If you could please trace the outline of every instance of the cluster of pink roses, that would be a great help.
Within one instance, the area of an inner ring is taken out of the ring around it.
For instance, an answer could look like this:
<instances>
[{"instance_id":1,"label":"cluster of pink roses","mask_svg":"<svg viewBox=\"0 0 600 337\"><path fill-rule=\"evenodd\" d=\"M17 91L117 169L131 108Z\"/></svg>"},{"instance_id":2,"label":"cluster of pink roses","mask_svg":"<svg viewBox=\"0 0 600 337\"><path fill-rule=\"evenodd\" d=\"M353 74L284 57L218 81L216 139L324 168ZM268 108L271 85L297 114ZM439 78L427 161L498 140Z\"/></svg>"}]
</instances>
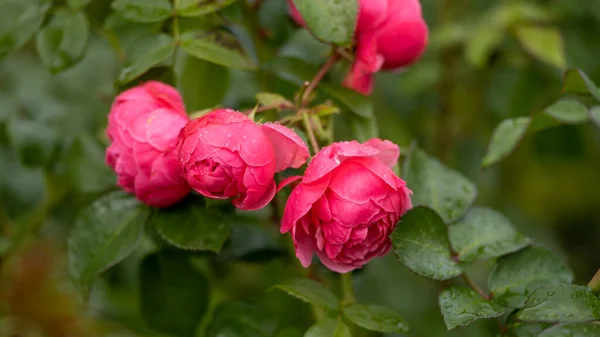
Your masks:
<instances>
[{"instance_id":1,"label":"cluster of pink roses","mask_svg":"<svg viewBox=\"0 0 600 337\"><path fill-rule=\"evenodd\" d=\"M354 35L356 56L350 71L343 84L356 91L366 95L371 93L373 86L373 75L380 70L392 70L406 66L416 61L422 55L428 40L428 28L422 16L419 0L360 0L358 20ZM288 0L291 14L295 21L302 26L306 25L305 21L295 7L292 0Z\"/></svg>"},{"instance_id":2,"label":"cluster of pink roses","mask_svg":"<svg viewBox=\"0 0 600 337\"><path fill-rule=\"evenodd\" d=\"M255 210L263 207L271 201L278 189L274 177L276 173L291 167L299 168L311 157L305 142L291 129L276 123L257 124L245 115L230 109L216 109L193 121L188 118L181 97L173 87L157 82L149 82L124 92L117 97L109 113L107 133L111 143L106 152L106 163L117 173L117 184L146 204L157 207L167 207L183 199L192 189L209 198L230 199L241 210ZM287 178L279 184L279 189L292 182L301 179L286 204L281 227L282 233L291 231L298 257L304 267L309 266L314 252L329 269L339 272L347 272L360 267L374 257L387 253L390 248L389 235L402 215L411 207L410 193L404 181L395 175L391 168L399 159L399 148L392 142L372 139L362 144L355 142L338 142L322 149L307 166L304 176Z\"/></svg>"}]
</instances>

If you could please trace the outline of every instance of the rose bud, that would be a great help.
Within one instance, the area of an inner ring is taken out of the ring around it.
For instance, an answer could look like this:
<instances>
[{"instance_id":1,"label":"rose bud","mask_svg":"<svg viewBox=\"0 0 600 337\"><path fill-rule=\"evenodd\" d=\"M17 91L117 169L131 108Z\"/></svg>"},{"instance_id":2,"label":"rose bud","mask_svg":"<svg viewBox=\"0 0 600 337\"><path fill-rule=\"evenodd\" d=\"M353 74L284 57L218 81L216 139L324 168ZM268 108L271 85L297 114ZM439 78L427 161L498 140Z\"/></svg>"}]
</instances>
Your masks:
<instances>
[{"instance_id":1,"label":"rose bud","mask_svg":"<svg viewBox=\"0 0 600 337\"><path fill-rule=\"evenodd\" d=\"M233 204L243 210L253 210L262 208L272 200L276 191L274 174L290 167L298 168L304 164L309 156L308 148L302 139L292 130L282 125L270 123L257 125L245 115L230 109L217 109L189 123L182 131L179 137L178 155L183 175L194 190L208 198L224 199L233 198Z\"/></svg>"},{"instance_id":2,"label":"rose bud","mask_svg":"<svg viewBox=\"0 0 600 337\"><path fill-rule=\"evenodd\" d=\"M399 148L392 142L373 139L363 144L356 142L338 142L324 148L316 155L308 166L302 181L292 192L286 204L282 220L281 233L291 232L298 258L304 267L308 267L315 252L324 265L335 272L344 273L360 268L373 258L385 255L391 247L390 235L402 215L412 207L410 196L411 192L404 181L395 175L391 168L399 159Z\"/></svg>"},{"instance_id":3,"label":"rose bud","mask_svg":"<svg viewBox=\"0 0 600 337\"><path fill-rule=\"evenodd\" d=\"M167 207L177 202L186 196L190 190L189 186L181 176L175 152L178 134L188 120L181 97L175 89L163 83L151 81L123 92L115 99L108 117L108 126L106 132L111 143L106 152L106 163L117 173L117 184L129 193L134 193L139 200L149 205L159 207Z\"/></svg>"}]
</instances>

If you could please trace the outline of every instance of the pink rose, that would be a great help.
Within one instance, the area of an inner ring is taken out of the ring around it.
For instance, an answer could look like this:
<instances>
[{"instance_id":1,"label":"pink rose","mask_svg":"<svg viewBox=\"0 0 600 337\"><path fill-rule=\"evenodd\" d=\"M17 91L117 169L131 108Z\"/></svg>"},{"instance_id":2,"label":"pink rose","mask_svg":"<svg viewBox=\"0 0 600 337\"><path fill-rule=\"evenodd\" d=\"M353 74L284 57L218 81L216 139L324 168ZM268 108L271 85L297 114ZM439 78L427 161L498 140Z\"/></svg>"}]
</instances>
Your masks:
<instances>
[{"instance_id":1,"label":"pink rose","mask_svg":"<svg viewBox=\"0 0 600 337\"><path fill-rule=\"evenodd\" d=\"M185 180L181 177L177 160L174 150L177 143L177 136L188 120L181 97L175 89L163 83L151 81L123 92L115 99L108 117L108 126L106 131L111 143L106 152L106 163L117 173L117 184L130 193L134 193L138 199L149 205L159 207L167 207L177 202L186 196L190 189Z\"/></svg>"},{"instance_id":2,"label":"pink rose","mask_svg":"<svg viewBox=\"0 0 600 337\"><path fill-rule=\"evenodd\" d=\"M304 164L309 156L308 148L302 139L292 130L282 125L270 123L257 125L244 114L228 109L217 109L189 123L181 132L178 148L178 154L183 174L191 187L204 196L219 199L235 198L232 201L235 206L243 210L255 210L263 207L271 201L276 191L274 174L290 167L297 168Z\"/></svg>"},{"instance_id":3,"label":"pink rose","mask_svg":"<svg viewBox=\"0 0 600 337\"><path fill-rule=\"evenodd\" d=\"M356 142L338 142L322 149L314 158L308 166L302 181L292 192L286 204L280 232L285 233L291 230L297 256L303 266L308 267L311 263L313 253L316 253L324 265L336 272L343 273L360 268L373 258L387 253L391 246L389 236L402 215L411 208L410 191L403 180L396 176L390 168L396 163L399 157L399 148L391 142L378 139L372 139L363 144Z\"/></svg>"}]
</instances>

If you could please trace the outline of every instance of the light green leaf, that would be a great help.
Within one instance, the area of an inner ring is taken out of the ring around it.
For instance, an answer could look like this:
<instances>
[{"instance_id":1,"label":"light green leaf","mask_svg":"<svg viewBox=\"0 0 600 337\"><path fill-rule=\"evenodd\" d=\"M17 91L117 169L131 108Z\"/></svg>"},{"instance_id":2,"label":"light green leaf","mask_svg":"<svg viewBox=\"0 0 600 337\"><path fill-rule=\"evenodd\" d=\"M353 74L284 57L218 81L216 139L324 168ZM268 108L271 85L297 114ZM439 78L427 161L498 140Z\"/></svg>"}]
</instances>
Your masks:
<instances>
[{"instance_id":1,"label":"light green leaf","mask_svg":"<svg viewBox=\"0 0 600 337\"><path fill-rule=\"evenodd\" d=\"M391 236L395 254L404 265L414 272L422 276L437 280L445 280L453 278L461 274L462 270L453 260L451 256L450 245L447 234L447 229L440 216L431 209L426 207L415 207L406 213L398 224Z\"/></svg>"},{"instance_id":2,"label":"light green leaf","mask_svg":"<svg viewBox=\"0 0 600 337\"><path fill-rule=\"evenodd\" d=\"M0 3L0 59L15 50L23 46L35 33L43 23L45 16L51 5L51 1L47 0L5 0Z\"/></svg>"},{"instance_id":3,"label":"light green leaf","mask_svg":"<svg viewBox=\"0 0 600 337\"><path fill-rule=\"evenodd\" d=\"M128 59L124 67L119 74L119 81L121 84L125 84L141 76L151 68L163 62L172 57L174 50L174 41L169 35L163 34L159 34L157 35L151 35L143 37L137 40L132 47L135 52L128 56Z\"/></svg>"},{"instance_id":4,"label":"light green leaf","mask_svg":"<svg viewBox=\"0 0 600 337\"><path fill-rule=\"evenodd\" d=\"M590 79L582 70L578 69L568 69L564 74L563 92L568 93L572 93L580 95L590 95L594 97L600 103L600 92L596 85Z\"/></svg>"},{"instance_id":5,"label":"light green leaf","mask_svg":"<svg viewBox=\"0 0 600 337\"><path fill-rule=\"evenodd\" d=\"M349 328L345 325L341 319L335 320L337 319L329 318L325 320L320 322L319 322L311 327L306 333L303 337L352 337Z\"/></svg>"},{"instance_id":6,"label":"light green leaf","mask_svg":"<svg viewBox=\"0 0 600 337\"><path fill-rule=\"evenodd\" d=\"M531 122L530 117L517 117L519 118L507 119L501 122L495 129L486 154L481 165L487 167L507 157L516 147L523 137L524 137Z\"/></svg>"},{"instance_id":7,"label":"light green leaf","mask_svg":"<svg viewBox=\"0 0 600 337\"><path fill-rule=\"evenodd\" d=\"M501 316L504 312L504 308L497 303L484 299L472 289L460 286L451 286L440 293L439 300L439 304L447 329L450 330L460 327L466 326L479 319L486 318L492 318Z\"/></svg>"},{"instance_id":8,"label":"light green leaf","mask_svg":"<svg viewBox=\"0 0 600 337\"><path fill-rule=\"evenodd\" d=\"M359 4L357 0L323 0L319 1L307 0L294 0L294 4L302 16L311 32L319 39L326 42L342 45L350 45L353 39L358 17Z\"/></svg>"},{"instance_id":9,"label":"light green leaf","mask_svg":"<svg viewBox=\"0 0 600 337\"><path fill-rule=\"evenodd\" d=\"M600 106L595 106L590 109L590 116L592 120L596 125L600 126Z\"/></svg>"},{"instance_id":10,"label":"light green leaf","mask_svg":"<svg viewBox=\"0 0 600 337\"><path fill-rule=\"evenodd\" d=\"M600 319L600 299L594 295L592 291L589 287L583 286L560 284L561 285L548 285L540 287L536 290L528 297L524 308L516 314L516 318L520 321L525 322L545 322L549 323L558 322L566 323L591 321Z\"/></svg>"},{"instance_id":11,"label":"light green leaf","mask_svg":"<svg viewBox=\"0 0 600 337\"><path fill-rule=\"evenodd\" d=\"M475 67L480 68L484 67L487 63L494 50L500 45L504 38L506 32L505 27L497 25L490 25L489 22L482 22L474 29L472 29L472 36L467 41L465 49L465 56L468 62Z\"/></svg>"},{"instance_id":12,"label":"light green leaf","mask_svg":"<svg viewBox=\"0 0 600 337\"><path fill-rule=\"evenodd\" d=\"M520 25L516 27L516 34L517 38L525 50L540 60L558 68L562 69L566 67L566 59L561 31L558 28L554 27L531 25Z\"/></svg>"},{"instance_id":13,"label":"light green leaf","mask_svg":"<svg viewBox=\"0 0 600 337\"><path fill-rule=\"evenodd\" d=\"M314 304L333 310L337 310L339 305L339 299L329 290L319 283L308 279L295 279L285 283L276 285L275 287L280 289L295 297L296 297L308 303Z\"/></svg>"},{"instance_id":14,"label":"light green leaf","mask_svg":"<svg viewBox=\"0 0 600 337\"><path fill-rule=\"evenodd\" d=\"M170 0L116 0L112 2L111 6L118 14L127 19L132 21L145 23L156 22L160 22L166 20L172 13L173 11Z\"/></svg>"},{"instance_id":15,"label":"light green leaf","mask_svg":"<svg viewBox=\"0 0 600 337\"><path fill-rule=\"evenodd\" d=\"M68 240L68 248L69 270L74 282L81 291L82 297L86 298L97 275L127 257L136 247L143 232L143 228L148 216L148 209L139 203L134 197L123 192L113 192L102 197L86 208L78 215Z\"/></svg>"},{"instance_id":16,"label":"light green leaf","mask_svg":"<svg viewBox=\"0 0 600 337\"><path fill-rule=\"evenodd\" d=\"M154 253L145 257L141 264L140 278L140 303L142 315L148 326L158 331L179 336L194 336L197 327L206 313L209 302L209 286L206 277L191 264L185 254L172 251L164 251L159 253Z\"/></svg>"},{"instance_id":17,"label":"light green leaf","mask_svg":"<svg viewBox=\"0 0 600 337\"><path fill-rule=\"evenodd\" d=\"M70 8L74 10L78 10L81 9L89 4L95 0L67 0L67 3Z\"/></svg>"},{"instance_id":18,"label":"light green leaf","mask_svg":"<svg viewBox=\"0 0 600 337\"><path fill-rule=\"evenodd\" d=\"M185 17L192 17L204 15L218 11L232 4L238 0L179 0L178 2L177 15Z\"/></svg>"},{"instance_id":19,"label":"light green leaf","mask_svg":"<svg viewBox=\"0 0 600 337\"><path fill-rule=\"evenodd\" d=\"M59 9L54 14L50 23L38 32L36 40L38 53L45 66L50 69L52 73L57 73L67 69L77 63L83 58L87 45L89 33L89 27L88 22L83 12L74 12L64 9Z\"/></svg>"},{"instance_id":20,"label":"light green leaf","mask_svg":"<svg viewBox=\"0 0 600 337\"><path fill-rule=\"evenodd\" d=\"M276 331L278 323L276 317L263 308L253 304L242 302L224 302L217 307L214 311L212 320L209 325L206 332L206 337L262 337L273 336Z\"/></svg>"},{"instance_id":21,"label":"light green leaf","mask_svg":"<svg viewBox=\"0 0 600 337\"><path fill-rule=\"evenodd\" d=\"M560 258L550 251L544 248L533 246L501 258L494 267L489 276L488 287L495 301L508 306L516 308L522 308L525 303L526 298L536 289L543 285L548 285L566 283L571 283L574 278L573 272L569 268Z\"/></svg>"},{"instance_id":22,"label":"light green leaf","mask_svg":"<svg viewBox=\"0 0 600 337\"><path fill-rule=\"evenodd\" d=\"M408 325L405 320L401 317L393 310L384 306L369 304L351 304L343 308L343 314L352 322L359 326L368 330L386 333L396 332L400 333L404 333L408 332Z\"/></svg>"},{"instance_id":23,"label":"light green leaf","mask_svg":"<svg viewBox=\"0 0 600 337\"><path fill-rule=\"evenodd\" d=\"M231 40L231 37L223 34L219 35L210 35L195 33L187 33L182 36L181 47L189 54L194 57L223 66L236 69L251 70L256 67L252 62L239 48L236 41ZM231 45L236 42L235 46Z\"/></svg>"},{"instance_id":24,"label":"light green leaf","mask_svg":"<svg viewBox=\"0 0 600 337\"><path fill-rule=\"evenodd\" d=\"M293 105L291 102L281 95L274 93L265 92L261 92L256 94L256 98L259 103L264 106L289 106Z\"/></svg>"},{"instance_id":25,"label":"light green leaf","mask_svg":"<svg viewBox=\"0 0 600 337\"><path fill-rule=\"evenodd\" d=\"M230 234L230 225L229 220L226 215L219 211L205 206L199 198L190 197L172 207L154 210L149 221L151 225L155 227L158 233L169 243L181 249L190 250L206 250L213 251L218 253L221 249L223 244Z\"/></svg>"},{"instance_id":26,"label":"light green leaf","mask_svg":"<svg viewBox=\"0 0 600 337\"><path fill-rule=\"evenodd\" d=\"M559 121L570 124L586 122L589 117L587 107L583 104L576 100L572 99L564 99L557 102L549 107L545 109L545 113Z\"/></svg>"},{"instance_id":27,"label":"light green leaf","mask_svg":"<svg viewBox=\"0 0 600 337\"><path fill-rule=\"evenodd\" d=\"M412 199L413 205L422 205L430 207L438 213L446 223L450 223L462 216L473 202L476 196L476 188L474 184L461 174L445 166L438 160L429 156L422 150L415 148L411 152L405 162L403 171L405 179L409 188L414 192Z\"/></svg>"},{"instance_id":28,"label":"light green leaf","mask_svg":"<svg viewBox=\"0 0 600 337\"><path fill-rule=\"evenodd\" d=\"M460 261L469 262L497 257L519 250L530 244L530 240L514 230L512 223L502 214L493 210L484 208L472 208L467 215L449 227L449 236L452 246L457 254Z\"/></svg>"},{"instance_id":29,"label":"light green leaf","mask_svg":"<svg viewBox=\"0 0 600 337\"><path fill-rule=\"evenodd\" d=\"M186 109L191 112L215 107L221 103L225 97L230 84L230 74L228 69L210 62L195 58L182 52L177 63L176 77L177 81L177 87L182 95L185 103Z\"/></svg>"},{"instance_id":30,"label":"light green leaf","mask_svg":"<svg viewBox=\"0 0 600 337\"><path fill-rule=\"evenodd\" d=\"M555 326L544 331L537 337L600 337L600 323L596 322L597 323L579 323L563 324Z\"/></svg>"}]
</instances>

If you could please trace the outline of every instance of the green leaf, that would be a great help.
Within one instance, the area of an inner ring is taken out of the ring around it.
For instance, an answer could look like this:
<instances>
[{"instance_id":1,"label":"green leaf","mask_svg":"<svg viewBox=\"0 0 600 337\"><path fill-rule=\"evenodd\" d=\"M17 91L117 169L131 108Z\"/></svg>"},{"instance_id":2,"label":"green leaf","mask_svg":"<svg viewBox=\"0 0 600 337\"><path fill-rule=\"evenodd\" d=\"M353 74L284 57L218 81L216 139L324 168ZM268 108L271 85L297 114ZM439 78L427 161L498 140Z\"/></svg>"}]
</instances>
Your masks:
<instances>
[{"instance_id":1,"label":"green leaf","mask_svg":"<svg viewBox=\"0 0 600 337\"><path fill-rule=\"evenodd\" d=\"M284 105L289 106L294 104L281 95L274 93L265 92L261 92L256 94L256 98L259 103L264 106L282 106Z\"/></svg>"},{"instance_id":2,"label":"green leaf","mask_svg":"<svg viewBox=\"0 0 600 337\"><path fill-rule=\"evenodd\" d=\"M59 137L54 130L41 123L41 122L13 117L8 121L7 128L7 135L12 147L17 154L22 164L27 167L38 167L47 165L52 157L54 151L59 140Z\"/></svg>"},{"instance_id":3,"label":"green leaf","mask_svg":"<svg viewBox=\"0 0 600 337\"><path fill-rule=\"evenodd\" d=\"M341 113L342 117L347 124L350 128L352 132L353 138L361 143L373 138L378 138L379 136L377 121L375 118L370 119L366 119L358 116L345 114Z\"/></svg>"},{"instance_id":4,"label":"green leaf","mask_svg":"<svg viewBox=\"0 0 600 337\"><path fill-rule=\"evenodd\" d=\"M453 278L460 275L462 271L458 265L453 260L451 256L450 245L447 234L447 229L442 219L436 212L429 208L425 207L415 207L406 213L398 224L391 236L395 254L404 265L414 272L422 276L437 280L445 280Z\"/></svg>"},{"instance_id":5,"label":"green leaf","mask_svg":"<svg viewBox=\"0 0 600 337\"><path fill-rule=\"evenodd\" d=\"M74 12L64 9L59 9L54 14L50 23L38 32L36 40L38 53L43 63L55 74L72 67L82 59L86 49L89 33L89 24L83 12Z\"/></svg>"},{"instance_id":6,"label":"green leaf","mask_svg":"<svg viewBox=\"0 0 600 337\"><path fill-rule=\"evenodd\" d=\"M590 109L590 116L592 120L596 125L600 126L600 106L595 106Z\"/></svg>"},{"instance_id":7,"label":"green leaf","mask_svg":"<svg viewBox=\"0 0 600 337\"><path fill-rule=\"evenodd\" d=\"M183 253L164 251L159 253L154 253L145 257L141 264L140 279L140 293L141 313L148 326L161 332L173 334L179 336L194 336L197 327L207 311L210 293L207 279L201 272L195 269Z\"/></svg>"},{"instance_id":8,"label":"green leaf","mask_svg":"<svg viewBox=\"0 0 600 337\"><path fill-rule=\"evenodd\" d=\"M189 54L194 57L210 62L230 68L246 70L252 70L256 67L250 59L237 46L231 46L236 41L231 41L229 35L200 35L197 33L187 33L182 36L181 47Z\"/></svg>"},{"instance_id":9,"label":"green leaf","mask_svg":"<svg viewBox=\"0 0 600 337\"><path fill-rule=\"evenodd\" d=\"M86 298L97 275L127 257L136 247L143 232L143 228L148 216L148 209L139 203L134 197L123 192L113 192L102 197L86 208L78 215L68 240L69 271L75 283L81 291L82 296Z\"/></svg>"},{"instance_id":10,"label":"green leaf","mask_svg":"<svg viewBox=\"0 0 600 337\"><path fill-rule=\"evenodd\" d=\"M70 8L74 10L78 10L81 9L86 6L94 0L67 0L67 3Z\"/></svg>"},{"instance_id":11,"label":"green leaf","mask_svg":"<svg viewBox=\"0 0 600 337\"><path fill-rule=\"evenodd\" d=\"M518 117L504 120L495 128L486 154L481 165L487 167L507 157L516 147L525 135L532 120L528 117Z\"/></svg>"},{"instance_id":12,"label":"green leaf","mask_svg":"<svg viewBox=\"0 0 600 337\"><path fill-rule=\"evenodd\" d=\"M469 262L497 257L520 250L530 244L530 240L514 230L512 223L502 214L493 210L484 208L472 208L467 215L449 227L449 237L455 252L457 253L460 261Z\"/></svg>"},{"instance_id":13,"label":"green leaf","mask_svg":"<svg viewBox=\"0 0 600 337\"><path fill-rule=\"evenodd\" d=\"M174 206L167 208L155 210L150 218L150 224L155 227L158 233L169 243L181 249L190 250L207 250L219 253L223 244L230 234L230 225L229 220L226 215L219 211L211 208L207 208L199 199L190 197Z\"/></svg>"},{"instance_id":14,"label":"green leaf","mask_svg":"<svg viewBox=\"0 0 600 337\"><path fill-rule=\"evenodd\" d=\"M577 123L582 123L587 121L589 117L587 107L583 104L576 100L572 99L565 99L557 102L549 107L545 109L545 113L559 121L566 123L572 124Z\"/></svg>"},{"instance_id":15,"label":"green leaf","mask_svg":"<svg viewBox=\"0 0 600 337\"><path fill-rule=\"evenodd\" d=\"M600 92L596 85L590 79L582 70L578 69L568 69L564 74L563 92L568 93L572 93L580 95L589 95L593 96L596 100L600 102Z\"/></svg>"},{"instance_id":16,"label":"green leaf","mask_svg":"<svg viewBox=\"0 0 600 337\"><path fill-rule=\"evenodd\" d=\"M541 332L553 325L547 323L531 324L517 322L507 326L508 331L512 334L508 336L521 337L538 337Z\"/></svg>"},{"instance_id":17,"label":"green leaf","mask_svg":"<svg viewBox=\"0 0 600 337\"><path fill-rule=\"evenodd\" d=\"M446 326L448 330L466 326L479 319L486 318L492 318L501 316L504 312L504 308L497 303L484 299L472 289L460 286L452 286L442 291L439 297L439 304Z\"/></svg>"},{"instance_id":18,"label":"green leaf","mask_svg":"<svg viewBox=\"0 0 600 337\"><path fill-rule=\"evenodd\" d=\"M5 0L0 3L0 59L15 50L23 46L36 32L42 24L46 14L50 7L52 1L46 0Z\"/></svg>"},{"instance_id":19,"label":"green leaf","mask_svg":"<svg viewBox=\"0 0 600 337\"><path fill-rule=\"evenodd\" d=\"M543 285L548 285L564 283L571 283L574 278L573 272L569 268L564 261L550 251L544 248L533 246L501 258L494 267L489 276L488 287L495 301L507 306L521 309L524 305L527 297L536 289Z\"/></svg>"},{"instance_id":20,"label":"green leaf","mask_svg":"<svg viewBox=\"0 0 600 337\"><path fill-rule=\"evenodd\" d=\"M561 284L559 285L549 285L543 286L534 291L528 298L523 309L516 314L516 318L520 321L527 322L545 322L549 323L558 322L568 323L573 322L582 322L600 319L600 299L594 295L592 291L589 287L583 286Z\"/></svg>"},{"instance_id":21,"label":"green leaf","mask_svg":"<svg viewBox=\"0 0 600 337\"><path fill-rule=\"evenodd\" d=\"M178 6L176 9L178 15L185 17L194 17L209 14L220 10L232 4L238 0L178 0Z\"/></svg>"},{"instance_id":22,"label":"green leaf","mask_svg":"<svg viewBox=\"0 0 600 337\"><path fill-rule=\"evenodd\" d=\"M413 205L422 205L430 207L438 213L446 223L450 223L462 216L473 202L476 196L476 188L474 184L461 174L445 166L438 160L429 156L422 150L415 148L411 152L405 162L403 171L405 179L409 188L414 192L412 199Z\"/></svg>"},{"instance_id":23,"label":"green leaf","mask_svg":"<svg viewBox=\"0 0 600 337\"><path fill-rule=\"evenodd\" d=\"M115 178L114 174L105 163L104 154L104 149L91 136L84 134L75 140L66 157L66 161L68 172L68 176L72 184L80 191L86 193L93 193L107 190L115 185Z\"/></svg>"},{"instance_id":24,"label":"green leaf","mask_svg":"<svg viewBox=\"0 0 600 337\"><path fill-rule=\"evenodd\" d=\"M269 261L286 256L287 252L286 246L280 241L281 235L278 228L264 226L263 222L260 218L238 215L234 215L231 220L232 233L228 242L220 253L218 257L231 260L235 259L250 262L260 262Z\"/></svg>"},{"instance_id":25,"label":"green leaf","mask_svg":"<svg viewBox=\"0 0 600 337\"><path fill-rule=\"evenodd\" d=\"M184 53L180 53L181 57L177 63L178 68L176 73L177 87L182 95L188 111L192 112L214 107L220 104L226 96L230 83L230 74L228 69L220 66L213 63L192 57Z\"/></svg>"},{"instance_id":26,"label":"green leaf","mask_svg":"<svg viewBox=\"0 0 600 337\"><path fill-rule=\"evenodd\" d=\"M173 11L169 0L114 0L111 5L112 9L116 11L120 15L125 18L132 21L145 23L156 22L160 22L165 20L171 15Z\"/></svg>"},{"instance_id":27,"label":"green leaf","mask_svg":"<svg viewBox=\"0 0 600 337\"><path fill-rule=\"evenodd\" d=\"M472 30L472 36L466 41L465 54L466 60L475 67L480 68L484 67L495 50L499 47L505 36L505 27L496 25L489 25L489 22L483 21L476 28Z\"/></svg>"},{"instance_id":28,"label":"green leaf","mask_svg":"<svg viewBox=\"0 0 600 337\"><path fill-rule=\"evenodd\" d=\"M366 96L364 96L352 90L336 85L321 83L319 86L323 91L347 107L348 107L351 112L363 118L368 119L374 118L373 113L373 105L371 100Z\"/></svg>"},{"instance_id":29,"label":"green leaf","mask_svg":"<svg viewBox=\"0 0 600 337\"><path fill-rule=\"evenodd\" d=\"M563 324L555 326L546 330L537 336L540 337L600 337L600 324L596 322L597 323L581 323Z\"/></svg>"},{"instance_id":30,"label":"green leaf","mask_svg":"<svg viewBox=\"0 0 600 337\"><path fill-rule=\"evenodd\" d=\"M400 333L404 333L408 332L408 325L405 320L401 317L393 310L384 306L369 304L351 304L343 308L343 314L352 322L359 326L368 330L386 333L396 332Z\"/></svg>"},{"instance_id":31,"label":"green leaf","mask_svg":"<svg viewBox=\"0 0 600 337\"><path fill-rule=\"evenodd\" d=\"M327 319L317 323L310 328L303 337L352 337L349 328L345 325L341 319L336 320L332 318L327 318Z\"/></svg>"},{"instance_id":32,"label":"green leaf","mask_svg":"<svg viewBox=\"0 0 600 337\"><path fill-rule=\"evenodd\" d=\"M337 310L339 306L339 299L329 290L319 283L308 279L296 279L283 283L274 286L280 289L295 297L296 297L303 301L333 310Z\"/></svg>"},{"instance_id":33,"label":"green leaf","mask_svg":"<svg viewBox=\"0 0 600 337\"><path fill-rule=\"evenodd\" d=\"M311 32L319 39L326 42L342 45L349 45L352 43L357 22L359 6L357 0L323 0L319 1L307 0L293 0L294 4L302 16Z\"/></svg>"},{"instance_id":34,"label":"green leaf","mask_svg":"<svg viewBox=\"0 0 600 337\"><path fill-rule=\"evenodd\" d=\"M124 67L120 72L119 77L120 84L125 84L134 80L139 77L153 67L165 61L173 55L174 49L174 42L171 36L164 34L159 34L157 35L153 35L145 36L139 39L133 44L132 48L135 52L128 56L128 59Z\"/></svg>"},{"instance_id":35,"label":"green leaf","mask_svg":"<svg viewBox=\"0 0 600 337\"><path fill-rule=\"evenodd\" d=\"M541 61L561 69L566 68L566 59L561 31L555 27L528 25L520 25L516 27L516 34L517 38L525 50Z\"/></svg>"},{"instance_id":36,"label":"green leaf","mask_svg":"<svg viewBox=\"0 0 600 337\"><path fill-rule=\"evenodd\" d=\"M276 317L260 306L243 302L226 302L221 304L215 309L212 320L207 329L206 337L266 337L274 335L277 327L277 322Z\"/></svg>"}]
</instances>

